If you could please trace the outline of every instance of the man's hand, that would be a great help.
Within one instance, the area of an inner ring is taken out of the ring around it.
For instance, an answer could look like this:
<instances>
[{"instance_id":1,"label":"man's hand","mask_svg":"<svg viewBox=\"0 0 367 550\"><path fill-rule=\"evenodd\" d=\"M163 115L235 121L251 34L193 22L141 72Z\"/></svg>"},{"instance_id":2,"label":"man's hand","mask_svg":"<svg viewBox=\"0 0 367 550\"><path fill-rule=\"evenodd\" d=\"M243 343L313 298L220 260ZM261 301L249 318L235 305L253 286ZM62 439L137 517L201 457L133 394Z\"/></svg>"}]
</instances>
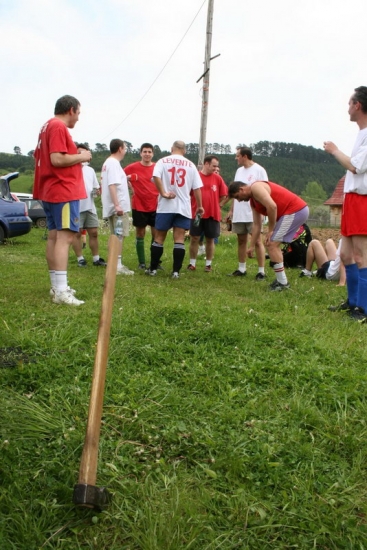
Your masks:
<instances>
[{"instance_id":1,"label":"man's hand","mask_svg":"<svg viewBox=\"0 0 367 550\"><path fill-rule=\"evenodd\" d=\"M269 246L271 238L273 234L273 231L267 231L269 232L265 235L265 239L264 242L265 246Z\"/></svg>"},{"instance_id":2,"label":"man's hand","mask_svg":"<svg viewBox=\"0 0 367 550\"><path fill-rule=\"evenodd\" d=\"M204 208L201 206L202 207L198 207L196 211L196 214L200 214L202 216L205 212Z\"/></svg>"},{"instance_id":3,"label":"man's hand","mask_svg":"<svg viewBox=\"0 0 367 550\"><path fill-rule=\"evenodd\" d=\"M90 162L90 161L92 158L92 154L90 151L86 150L83 149L80 154L79 154L81 158L80 162Z\"/></svg>"},{"instance_id":4,"label":"man's hand","mask_svg":"<svg viewBox=\"0 0 367 550\"><path fill-rule=\"evenodd\" d=\"M166 199L172 199L176 198L176 194L172 192L168 192L168 193L164 191L165 192L161 193L161 196Z\"/></svg>"},{"instance_id":5,"label":"man's hand","mask_svg":"<svg viewBox=\"0 0 367 550\"><path fill-rule=\"evenodd\" d=\"M117 216L122 216L124 214L123 210L120 205L115 205L115 211Z\"/></svg>"},{"instance_id":6,"label":"man's hand","mask_svg":"<svg viewBox=\"0 0 367 550\"><path fill-rule=\"evenodd\" d=\"M338 149L338 148L333 142L329 141L325 141L323 145L325 151L330 154L333 155Z\"/></svg>"},{"instance_id":7,"label":"man's hand","mask_svg":"<svg viewBox=\"0 0 367 550\"><path fill-rule=\"evenodd\" d=\"M254 256L254 246L250 246L249 248L248 246L247 253L246 251L248 257L251 258L255 257Z\"/></svg>"}]
</instances>

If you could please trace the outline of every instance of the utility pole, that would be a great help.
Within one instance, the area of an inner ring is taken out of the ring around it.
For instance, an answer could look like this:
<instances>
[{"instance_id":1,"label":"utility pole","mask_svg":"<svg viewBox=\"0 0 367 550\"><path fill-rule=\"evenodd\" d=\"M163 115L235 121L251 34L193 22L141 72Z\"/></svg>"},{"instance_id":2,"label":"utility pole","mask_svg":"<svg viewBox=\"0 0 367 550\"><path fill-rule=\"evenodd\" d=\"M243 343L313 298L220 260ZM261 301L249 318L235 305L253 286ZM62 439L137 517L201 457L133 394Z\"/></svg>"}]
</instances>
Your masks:
<instances>
[{"instance_id":1,"label":"utility pole","mask_svg":"<svg viewBox=\"0 0 367 550\"><path fill-rule=\"evenodd\" d=\"M206 44L205 49L204 72L197 82L198 82L203 78L202 100L201 123L200 130L199 149L198 168L201 169L205 155L206 140L207 122L208 113L209 91L210 69L211 53L212 31L214 0L208 0L207 24L206 29Z\"/></svg>"}]
</instances>

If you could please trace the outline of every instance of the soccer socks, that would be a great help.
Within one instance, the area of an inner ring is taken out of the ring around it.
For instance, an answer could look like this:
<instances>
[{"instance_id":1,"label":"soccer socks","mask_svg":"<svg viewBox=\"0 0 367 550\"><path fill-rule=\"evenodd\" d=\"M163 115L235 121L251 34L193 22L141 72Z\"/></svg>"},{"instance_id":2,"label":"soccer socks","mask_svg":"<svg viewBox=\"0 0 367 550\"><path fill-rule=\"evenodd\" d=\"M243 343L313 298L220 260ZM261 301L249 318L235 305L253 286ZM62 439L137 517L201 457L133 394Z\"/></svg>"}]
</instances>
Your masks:
<instances>
[{"instance_id":1,"label":"soccer socks","mask_svg":"<svg viewBox=\"0 0 367 550\"><path fill-rule=\"evenodd\" d=\"M63 291L67 290L67 272L65 271L55 271L55 290L59 292L63 292Z\"/></svg>"},{"instance_id":2,"label":"soccer socks","mask_svg":"<svg viewBox=\"0 0 367 550\"><path fill-rule=\"evenodd\" d=\"M150 268L152 271L157 269L161 257L163 253L163 244L160 244L154 241L153 242L151 246L151 257Z\"/></svg>"},{"instance_id":3,"label":"soccer socks","mask_svg":"<svg viewBox=\"0 0 367 550\"><path fill-rule=\"evenodd\" d=\"M280 284L285 285L288 283L286 275L284 269L284 262L279 262L281 263L275 263L273 267L276 277L277 280Z\"/></svg>"},{"instance_id":4,"label":"soccer socks","mask_svg":"<svg viewBox=\"0 0 367 550\"><path fill-rule=\"evenodd\" d=\"M357 301L357 305L363 309L364 313L367 313L367 268L360 268L362 269L358 269L358 288Z\"/></svg>"},{"instance_id":5,"label":"soccer socks","mask_svg":"<svg viewBox=\"0 0 367 550\"><path fill-rule=\"evenodd\" d=\"M141 238L137 237L136 240L136 250L139 264L145 264L145 259L144 242L144 238Z\"/></svg>"},{"instance_id":6,"label":"soccer socks","mask_svg":"<svg viewBox=\"0 0 367 550\"><path fill-rule=\"evenodd\" d=\"M347 292L349 305L352 307L357 307L358 289L358 284L359 280L358 269L357 264L353 263L354 264L345 265L346 273Z\"/></svg>"},{"instance_id":7,"label":"soccer socks","mask_svg":"<svg viewBox=\"0 0 367 550\"><path fill-rule=\"evenodd\" d=\"M50 280L51 284L51 288L55 287L56 285L56 283L55 270L49 270Z\"/></svg>"},{"instance_id":8,"label":"soccer socks","mask_svg":"<svg viewBox=\"0 0 367 550\"><path fill-rule=\"evenodd\" d=\"M246 262L242 263L239 263L238 266L238 271L241 271L239 272L244 273L246 270Z\"/></svg>"},{"instance_id":9,"label":"soccer socks","mask_svg":"<svg viewBox=\"0 0 367 550\"><path fill-rule=\"evenodd\" d=\"M185 245L182 243L174 243L173 254L173 272L179 273L183 263L185 255Z\"/></svg>"}]
</instances>

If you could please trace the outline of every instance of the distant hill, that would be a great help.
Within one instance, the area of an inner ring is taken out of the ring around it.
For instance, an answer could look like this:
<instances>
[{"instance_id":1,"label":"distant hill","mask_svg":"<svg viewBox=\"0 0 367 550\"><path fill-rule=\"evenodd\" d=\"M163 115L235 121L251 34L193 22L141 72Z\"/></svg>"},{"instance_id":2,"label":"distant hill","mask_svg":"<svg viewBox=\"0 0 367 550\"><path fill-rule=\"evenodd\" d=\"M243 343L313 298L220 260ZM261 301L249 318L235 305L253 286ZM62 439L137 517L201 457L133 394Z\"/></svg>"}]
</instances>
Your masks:
<instances>
[{"instance_id":1,"label":"distant hill","mask_svg":"<svg viewBox=\"0 0 367 550\"><path fill-rule=\"evenodd\" d=\"M345 171L335 160L332 156L326 154L323 150L308 146L290 143L261 141L250 146L254 153L254 160L263 166L266 170L270 180L285 186L299 195L303 193L308 183L314 181L318 182L330 197L339 179L344 175ZM28 155L0 153L0 174L13 171L29 174L34 168L34 158ZM237 164L234 157L234 153L230 153L230 146L222 146L221 150L227 153L214 153L212 144L208 144L208 153L217 154L220 160L221 174L224 180L228 183L233 180L237 168ZM110 155L105 145L101 151L101 144L97 144L99 149L93 151L92 167L99 172L105 159ZM130 163L140 159L138 150L134 149L128 141L128 151L123 162L125 166ZM198 144L189 144L187 157L196 164L198 159ZM169 151L161 151L159 146L155 146L155 160L167 155Z\"/></svg>"}]
</instances>

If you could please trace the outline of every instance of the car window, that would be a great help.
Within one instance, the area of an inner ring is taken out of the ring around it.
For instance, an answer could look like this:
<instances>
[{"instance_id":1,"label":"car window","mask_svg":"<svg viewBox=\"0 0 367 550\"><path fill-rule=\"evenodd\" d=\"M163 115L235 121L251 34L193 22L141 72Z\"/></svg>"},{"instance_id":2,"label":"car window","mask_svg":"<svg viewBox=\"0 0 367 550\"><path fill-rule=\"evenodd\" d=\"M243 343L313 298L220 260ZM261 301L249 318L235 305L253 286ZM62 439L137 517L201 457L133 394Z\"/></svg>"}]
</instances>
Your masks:
<instances>
[{"instance_id":1,"label":"car window","mask_svg":"<svg viewBox=\"0 0 367 550\"><path fill-rule=\"evenodd\" d=\"M42 209L43 207L41 203L37 200L33 200L31 201L30 202L30 206L27 208L38 209Z\"/></svg>"},{"instance_id":2,"label":"car window","mask_svg":"<svg viewBox=\"0 0 367 550\"><path fill-rule=\"evenodd\" d=\"M1 178L0 179L0 194L1 198L11 201L11 197L9 187L7 181Z\"/></svg>"}]
</instances>

